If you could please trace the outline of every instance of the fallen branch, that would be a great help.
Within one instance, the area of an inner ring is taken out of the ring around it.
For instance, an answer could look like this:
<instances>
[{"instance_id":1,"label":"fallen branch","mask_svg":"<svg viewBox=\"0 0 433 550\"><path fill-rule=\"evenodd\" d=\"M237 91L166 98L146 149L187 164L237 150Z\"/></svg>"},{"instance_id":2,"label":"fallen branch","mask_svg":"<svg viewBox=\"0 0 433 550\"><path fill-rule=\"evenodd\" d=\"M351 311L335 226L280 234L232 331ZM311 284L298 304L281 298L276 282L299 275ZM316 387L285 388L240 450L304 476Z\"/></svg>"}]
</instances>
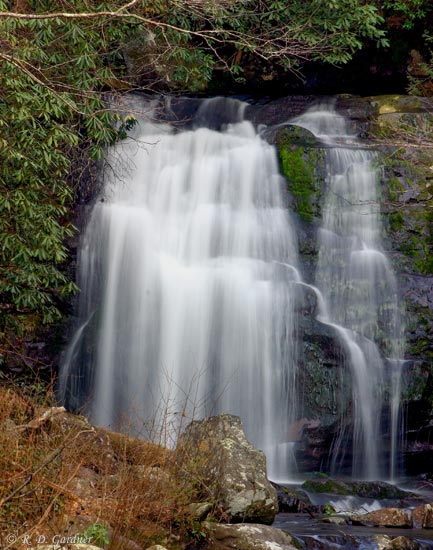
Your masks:
<instances>
[{"instance_id":1,"label":"fallen branch","mask_svg":"<svg viewBox=\"0 0 433 550\"><path fill-rule=\"evenodd\" d=\"M66 409L62 406L60 407L51 407L44 412L40 417L34 419L27 423L23 425L15 426L9 429L8 431L15 431L22 432L31 429L35 429L39 427L43 424L52 419L53 417L66 412Z\"/></svg>"}]
</instances>

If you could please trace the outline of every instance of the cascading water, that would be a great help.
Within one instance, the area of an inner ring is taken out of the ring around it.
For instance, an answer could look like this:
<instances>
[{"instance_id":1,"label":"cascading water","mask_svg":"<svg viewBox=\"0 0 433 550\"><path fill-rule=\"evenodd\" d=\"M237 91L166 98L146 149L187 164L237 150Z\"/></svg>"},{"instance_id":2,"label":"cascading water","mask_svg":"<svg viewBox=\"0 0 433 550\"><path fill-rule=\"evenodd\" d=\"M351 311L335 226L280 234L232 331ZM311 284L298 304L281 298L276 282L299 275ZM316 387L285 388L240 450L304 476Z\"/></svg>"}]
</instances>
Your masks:
<instances>
[{"instance_id":1,"label":"cascading water","mask_svg":"<svg viewBox=\"0 0 433 550\"><path fill-rule=\"evenodd\" d=\"M94 207L84 237L80 255L80 325L64 361L60 390L72 407L83 403L95 423L116 426L122 417L139 432L139 420L153 418L158 424L173 418L199 416L225 411L239 415L253 443L267 452L269 474L273 479L287 478L292 448L285 443L296 405L294 387L296 345L291 281L297 278L297 241L282 194L284 182L279 173L275 148L260 139L251 123L243 120L244 102L218 99L205 101L196 118L204 124L218 109L231 110L233 123L225 126L220 132L202 127L177 133L170 125L142 121L129 139L108 152L107 165L118 167L106 179L103 193ZM119 173L119 159L128 159L127 168Z\"/></svg>"},{"instance_id":2,"label":"cascading water","mask_svg":"<svg viewBox=\"0 0 433 550\"><path fill-rule=\"evenodd\" d=\"M377 479L384 476L394 479L396 472L400 393L400 380L403 352L403 329L398 298L397 282L381 244L382 229L377 192L377 171L374 152L353 148L354 135L350 134L344 118L336 114L332 107L327 106L307 112L292 122L309 130L325 144L328 177L321 226L318 237L319 253L315 284L323 294L321 320L335 327L347 352L349 366L352 370L353 406L354 424L352 438L353 451L352 474L356 478ZM384 402L385 361L391 374L387 382L392 394L390 398L390 449L381 448L383 437L381 419ZM344 453L346 435L343 428L334 445L332 469L337 472ZM388 461L390 465L387 472L380 466ZM347 147L347 142L353 143L351 148Z\"/></svg>"},{"instance_id":3,"label":"cascading water","mask_svg":"<svg viewBox=\"0 0 433 550\"><path fill-rule=\"evenodd\" d=\"M80 250L78 283L81 289L77 330L65 355L59 391L71 409L84 408L95 423L146 433L144 422L151 420L152 428L169 439L184 420L225 411L241 416L251 442L266 451L270 479L284 481L296 472L293 451L297 423L302 415L297 397L298 325L295 296L303 284L317 293L319 320L331 327L343 345L353 382L353 429L343 424L334 443L332 469L337 473L349 438L353 448L353 476L379 479L383 460L381 414L384 398L384 353L395 366L392 385L390 475L395 473L399 403L399 370L402 356L396 282L380 243L381 226L377 204L374 156L368 152L335 145L335 141L349 138L343 118L328 110L311 111L291 122L309 129L324 142L329 172L315 288L302 281L297 260L297 241L283 193L286 184L279 173L275 148L264 141L244 117L245 103L221 98L204 101L195 117L195 129L176 131L171 125L155 121L159 109L151 101L140 105L148 113L125 141L107 152L104 188L92 210Z\"/></svg>"}]
</instances>

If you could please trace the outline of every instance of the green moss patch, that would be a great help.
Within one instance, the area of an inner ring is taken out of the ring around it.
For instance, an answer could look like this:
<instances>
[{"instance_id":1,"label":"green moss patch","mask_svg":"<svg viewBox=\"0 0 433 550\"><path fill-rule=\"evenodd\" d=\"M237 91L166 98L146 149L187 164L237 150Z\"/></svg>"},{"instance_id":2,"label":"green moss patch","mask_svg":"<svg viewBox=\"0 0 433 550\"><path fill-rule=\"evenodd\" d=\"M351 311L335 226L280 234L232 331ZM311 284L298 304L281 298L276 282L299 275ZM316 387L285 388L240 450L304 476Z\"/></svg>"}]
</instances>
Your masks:
<instances>
[{"instance_id":1,"label":"green moss patch","mask_svg":"<svg viewBox=\"0 0 433 550\"><path fill-rule=\"evenodd\" d=\"M309 492L316 493L322 493L344 495L348 495L352 493L346 484L340 481L334 480L330 478L325 479L313 479L305 481L302 485L302 489Z\"/></svg>"},{"instance_id":2,"label":"green moss patch","mask_svg":"<svg viewBox=\"0 0 433 550\"><path fill-rule=\"evenodd\" d=\"M296 211L304 221L312 221L315 214L315 209L314 204L317 192L314 174L314 161L311 154L305 151L304 147L298 147L293 149L289 149L282 145L279 150L279 154L282 172L288 182L290 191L292 192L296 202Z\"/></svg>"}]
</instances>

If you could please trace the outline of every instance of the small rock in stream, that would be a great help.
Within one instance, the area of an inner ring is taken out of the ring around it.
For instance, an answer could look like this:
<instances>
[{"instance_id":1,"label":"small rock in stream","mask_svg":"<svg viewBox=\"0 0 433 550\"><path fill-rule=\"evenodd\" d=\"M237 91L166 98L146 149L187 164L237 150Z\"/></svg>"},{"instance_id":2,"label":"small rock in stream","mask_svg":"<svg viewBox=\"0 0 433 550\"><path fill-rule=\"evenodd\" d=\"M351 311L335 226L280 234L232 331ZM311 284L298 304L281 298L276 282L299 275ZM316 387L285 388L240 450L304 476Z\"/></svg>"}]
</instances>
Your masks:
<instances>
[{"instance_id":1,"label":"small rock in stream","mask_svg":"<svg viewBox=\"0 0 433 550\"><path fill-rule=\"evenodd\" d=\"M433 506L430 504L424 504L419 506L418 506L413 509L412 516L414 527L428 529L433 528Z\"/></svg>"}]
</instances>

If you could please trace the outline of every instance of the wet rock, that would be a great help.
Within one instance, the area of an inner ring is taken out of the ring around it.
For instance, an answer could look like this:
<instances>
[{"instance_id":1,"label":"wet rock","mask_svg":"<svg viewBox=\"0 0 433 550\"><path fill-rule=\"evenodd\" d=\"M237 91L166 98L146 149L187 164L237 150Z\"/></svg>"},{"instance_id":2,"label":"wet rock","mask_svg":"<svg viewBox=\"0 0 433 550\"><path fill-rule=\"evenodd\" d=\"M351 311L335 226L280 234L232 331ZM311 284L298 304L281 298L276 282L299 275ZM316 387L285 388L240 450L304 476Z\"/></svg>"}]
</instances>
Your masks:
<instances>
[{"instance_id":1,"label":"wet rock","mask_svg":"<svg viewBox=\"0 0 433 550\"><path fill-rule=\"evenodd\" d=\"M284 487L274 483L272 483L277 492L278 502L278 509L279 513L294 513L307 512L312 513L320 511L317 506L313 505L307 494L303 491L297 490L290 487Z\"/></svg>"},{"instance_id":2,"label":"wet rock","mask_svg":"<svg viewBox=\"0 0 433 550\"><path fill-rule=\"evenodd\" d=\"M412 527L412 520L405 511L397 508L385 508L364 514L351 515L352 524L356 525L369 526L392 527L408 528Z\"/></svg>"},{"instance_id":3,"label":"wet rock","mask_svg":"<svg viewBox=\"0 0 433 550\"><path fill-rule=\"evenodd\" d=\"M424 513L424 505L420 505L420 506L415 507L412 512L413 527L417 528L422 528L423 519Z\"/></svg>"},{"instance_id":4,"label":"wet rock","mask_svg":"<svg viewBox=\"0 0 433 550\"><path fill-rule=\"evenodd\" d=\"M265 135L266 139L272 143L281 143L282 140L286 143L301 146L312 147L316 146L323 147L320 141L312 132L305 128L287 123L282 129L277 127L276 129L271 127L266 135Z\"/></svg>"},{"instance_id":5,"label":"wet rock","mask_svg":"<svg viewBox=\"0 0 433 550\"><path fill-rule=\"evenodd\" d=\"M322 476L306 481L301 487L308 492L317 493L325 493L343 495L352 495L367 498L371 498L379 500L384 499L402 499L413 495L413 494L402 490L395 486L386 482L376 481L372 482L366 481L352 481L335 479L326 476Z\"/></svg>"},{"instance_id":6,"label":"wet rock","mask_svg":"<svg viewBox=\"0 0 433 550\"><path fill-rule=\"evenodd\" d=\"M300 500L297 495L292 493L288 488L282 487L278 485L273 483L273 485L277 491L278 505L278 513L296 513L300 511Z\"/></svg>"},{"instance_id":7,"label":"wet rock","mask_svg":"<svg viewBox=\"0 0 433 550\"><path fill-rule=\"evenodd\" d=\"M299 415L300 419L307 419L295 440L300 442L296 444L295 453L296 459L300 471L318 471L331 462L330 452L333 442L339 431L341 417L350 417L351 385L350 376L346 370L342 368L342 359L346 352L338 335L333 327L317 320L311 315L303 315L300 319L298 328L301 345L299 349L299 368L296 381L298 395L302 395L302 409ZM350 462L350 452L347 452L348 462Z\"/></svg>"},{"instance_id":8,"label":"wet rock","mask_svg":"<svg viewBox=\"0 0 433 550\"><path fill-rule=\"evenodd\" d=\"M420 545L418 542L404 536L400 536L392 540L389 544L385 546L384 550L420 550Z\"/></svg>"},{"instance_id":9,"label":"wet rock","mask_svg":"<svg viewBox=\"0 0 433 550\"><path fill-rule=\"evenodd\" d=\"M349 488L352 494L361 497L372 498L380 500L383 499L399 499L406 498L412 494L402 490L396 486L382 481L361 481L363 482L355 481L350 481L345 483Z\"/></svg>"},{"instance_id":10,"label":"wet rock","mask_svg":"<svg viewBox=\"0 0 433 550\"><path fill-rule=\"evenodd\" d=\"M301 114L315 102L317 101L317 96L311 95L293 95L268 102L263 105L254 106L254 108L250 110L250 118L257 124L265 124L268 126L284 123L292 118Z\"/></svg>"},{"instance_id":11,"label":"wet rock","mask_svg":"<svg viewBox=\"0 0 433 550\"><path fill-rule=\"evenodd\" d=\"M190 423L179 440L178 451L185 473L193 480L199 480L200 487L207 500L213 499L229 517L232 522L249 522L272 523L278 510L278 503L276 490L266 477L266 459L264 453L255 449L246 438L241 421L238 417L226 414Z\"/></svg>"},{"instance_id":12,"label":"wet rock","mask_svg":"<svg viewBox=\"0 0 433 550\"><path fill-rule=\"evenodd\" d=\"M330 478L326 477L321 478L308 480L303 483L302 488L307 491L313 493L322 493L343 495L347 495L351 494L349 486L344 482Z\"/></svg>"},{"instance_id":13,"label":"wet rock","mask_svg":"<svg viewBox=\"0 0 433 550\"><path fill-rule=\"evenodd\" d=\"M425 529L433 529L433 509L432 505L428 504L424 506L425 510L423 519L422 526Z\"/></svg>"},{"instance_id":14,"label":"wet rock","mask_svg":"<svg viewBox=\"0 0 433 550\"><path fill-rule=\"evenodd\" d=\"M424 505L420 505L422 506L418 506L412 510L412 522L414 527L420 529L422 525L422 521L424 516Z\"/></svg>"},{"instance_id":15,"label":"wet rock","mask_svg":"<svg viewBox=\"0 0 433 550\"><path fill-rule=\"evenodd\" d=\"M293 287L295 290L295 298L294 307L296 312L302 314L307 315L311 315L316 316L317 314L318 303L317 302L317 295L310 286L300 283L292 283Z\"/></svg>"},{"instance_id":16,"label":"wet rock","mask_svg":"<svg viewBox=\"0 0 433 550\"><path fill-rule=\"evenodd\" d=\"M233 549L240 550L294 550L298 547L293 538L287 532L273 527L255 524L228 525L205 522L203 525L208 535L208 550L229 550Z\"/></svg>"},{"instance_id":17,"label":"wet rock","mask_svg":"<svg viewBox=\"0 0 433 550\"><path fill-rule=\"evenodd\" d=\"M416 507L413 511L412 516L414 527L426 529L433 529L433 507L430 503Z\"/></svg>"}]
</instances>

